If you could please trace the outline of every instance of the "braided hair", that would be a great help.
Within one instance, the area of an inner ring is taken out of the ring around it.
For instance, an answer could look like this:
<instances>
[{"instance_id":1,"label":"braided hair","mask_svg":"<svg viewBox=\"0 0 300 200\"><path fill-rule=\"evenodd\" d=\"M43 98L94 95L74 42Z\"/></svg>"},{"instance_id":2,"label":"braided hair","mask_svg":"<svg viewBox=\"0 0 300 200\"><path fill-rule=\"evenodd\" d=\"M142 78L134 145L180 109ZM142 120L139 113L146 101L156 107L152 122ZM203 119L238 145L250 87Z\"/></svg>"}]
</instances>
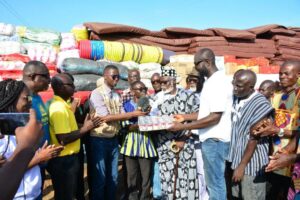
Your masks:
<instances>
[{"instance_id":1,"label":"braided hair","mask_svg":"<svg viewBox=\"0 0 300 200\"><path fill-rule=\"evenodd\" d=\"M26 86L23 81L18 81L11 79L6 79L8 80L1 81L0 84L0 112L16 112L16 105L20 95L23 90Z\"/></svg>"}]
</instances>

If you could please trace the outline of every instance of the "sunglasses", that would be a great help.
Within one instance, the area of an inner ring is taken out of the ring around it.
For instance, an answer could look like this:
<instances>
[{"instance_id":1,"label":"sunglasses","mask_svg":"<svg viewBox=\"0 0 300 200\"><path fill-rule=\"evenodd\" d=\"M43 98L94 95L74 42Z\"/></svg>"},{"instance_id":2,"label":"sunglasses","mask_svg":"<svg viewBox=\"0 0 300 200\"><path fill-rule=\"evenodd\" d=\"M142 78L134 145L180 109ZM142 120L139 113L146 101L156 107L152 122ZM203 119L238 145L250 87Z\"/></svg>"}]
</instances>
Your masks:
<instances>
[{"instance_id":1,"label":"sunglasses","mask_svg":"<svg viewBox=\"0 0 300 200\"><path fill-rule=\"evenodd\" d=\"M155 80L150 82L153 84L158 84L162 83L158 80Z\"/></svg>"},{"instance_id":2,"label":"sunglasses","mask_svg":"<svg viewBox=\"0 0 300 200\"><path fill-rule=\"evenodd\" d=\"M109 76L114 80L118 79L119 80L120 79L120 75L107 75Z\"/></svg>"},{"instance_id":3,"label":"sunglasses","mask_svg":"<svg viewBox=\"0 0 300 200\"><path fill-rule=\"evenodd\" d=\"M160 84L168 84L169 82L169 80L165 80L167 81L160 81Z\"/></svg>"},{"instance_id":4,"label":"sunglasses","mask_svg":"<svg viewBox=\"0 0 300 200\"><path fill-rule=\"evenodd\" d=\"M137 90L141 92L146 91L149 89L147 87L143 87L141 88L133 88L133 90Z\"/></svg>"}]
</instances>

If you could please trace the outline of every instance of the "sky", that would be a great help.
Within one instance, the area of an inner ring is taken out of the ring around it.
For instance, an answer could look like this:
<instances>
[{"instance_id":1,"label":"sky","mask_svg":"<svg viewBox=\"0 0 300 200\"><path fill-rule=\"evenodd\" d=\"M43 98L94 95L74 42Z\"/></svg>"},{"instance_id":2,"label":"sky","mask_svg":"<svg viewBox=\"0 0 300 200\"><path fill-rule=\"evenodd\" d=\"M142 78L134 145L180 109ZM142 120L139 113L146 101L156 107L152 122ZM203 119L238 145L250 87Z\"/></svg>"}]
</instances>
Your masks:
<instances>
[{"instance_id":1,"label":"sky","mask_svg":"<svg viewBox=\"0 0 300 200\"><path fill-rule=\"evenodd\" d=\"M102 22L124 24L145 28L150 30L157 31L167 27L183 27L199 29L213 28L217 27L224 28L245 29L268 24L278 24L286 26L296 26L300 27L300 0L105 0L83 0L79 1L75 0L0 0L0 22L9 23L16 25L23 25L31 27L52 29L61 32L69 32L74 25L81 24L85 22Z\"/></svg>"}]
</instances>

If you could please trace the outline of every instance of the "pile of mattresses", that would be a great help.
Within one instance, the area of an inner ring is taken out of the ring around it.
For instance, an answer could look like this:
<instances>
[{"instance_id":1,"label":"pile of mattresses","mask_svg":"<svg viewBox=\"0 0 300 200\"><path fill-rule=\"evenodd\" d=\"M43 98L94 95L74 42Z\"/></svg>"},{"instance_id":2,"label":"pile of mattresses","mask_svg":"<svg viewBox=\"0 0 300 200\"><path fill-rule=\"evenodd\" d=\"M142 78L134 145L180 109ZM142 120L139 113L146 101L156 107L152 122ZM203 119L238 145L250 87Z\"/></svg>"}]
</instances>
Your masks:
<instances>
[{"instance_id":1,"label":"pile of mattresses","mask_svg":"<svg viewBox=\"0 0 300 200\"><path fill-rule=\"evenodd\" d=\"M10 25L10 24L0 23L0 79L12 78L21 79L23 66L32 59L44 62L49 69L51 76L61 71L69 72L74 75L76 88L81 91L94 89L98 79L102 77L104 68L111 63L115 65L120 69L121 79L117 89L124 89L129 87L127 81L127 72L131 69L140 69L142 80L151 88L150 78L153 73L160 72L161 66L170 63L178 70L183 82L185 77L193 69L193 55L202 48L209 48L214 51L227 74L232 74L237 70L243 68L249 68L258 73L265 74L274 74L278 72L279 66L284 60L291 59L300 60L300 27L286 27L279 25L267 25L243 30L219 28L211 28L202 30L178 27L168 27L158 31L153 31L142 28L126 25L97 22L87 22L81 25L74 26L70 32L62 33L53 30Z\"/></svg>"},{"instance_id":2,"label":"pile of mattresses","mask_svg":"<svg viewBox=\"0 0 300 200\"><path fill-rule=\"evenodd\" d=\"M238 58L244 58L263 57L269 59L271 63L278 64L282 63L285 59L295 59L300 60L300 45L299 41L300 35L300 27L286 27L279 25L267 25L243 30L219 28L213 28L202 30L178 27L171 27L165 28L159 31L152 31L142 28L131 26L118 24L91 22L83 23L89 29L89 38L92 40L102 40L115 41L127 43L141 44L161 47L164 51L164 55L165 61L174 54L195 54L200 48L211 48L218 56L231 55L235 56Z\"/></svg>"}]
</instances>

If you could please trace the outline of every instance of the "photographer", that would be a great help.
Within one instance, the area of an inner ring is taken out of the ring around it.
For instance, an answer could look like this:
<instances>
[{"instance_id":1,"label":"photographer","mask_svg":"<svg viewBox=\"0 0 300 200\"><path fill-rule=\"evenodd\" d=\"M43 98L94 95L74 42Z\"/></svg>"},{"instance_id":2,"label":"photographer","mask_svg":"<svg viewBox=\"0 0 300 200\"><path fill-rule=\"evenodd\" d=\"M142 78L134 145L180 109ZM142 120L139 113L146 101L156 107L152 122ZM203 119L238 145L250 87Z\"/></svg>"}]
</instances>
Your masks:
<instances>
[{"instance_id":1,"label":"photographer","mask_svg":"<svg viewBox=\"0 0 300 200\"><path fill-rule=\"evenodd\" d=\"M15 199L19 198L34 199L41 199L41 179L40 170L38 164L47 161L52 158L57 156L62 149L62 147L48 146L46 142L42 148L35 152L34 156L28 165L26 173L24 175L20 185L14 197ZM28 113L31 106L31 97L29 93L29 90L26 86L22 81L17 81L9 79L4 81L0 82L0 113ZM8 133L9 135L4 135L0 141L0 155L3 159L2 160L3 163L7 159L13 157L14 153L18 148L17 147L18 142L16 137L12 133ZM32 149L35 150L38 146L33 146ZM27 139L30 141L30 138ZM37 131L33 131L34 133Z\"/></svg>"}]
</instances>

